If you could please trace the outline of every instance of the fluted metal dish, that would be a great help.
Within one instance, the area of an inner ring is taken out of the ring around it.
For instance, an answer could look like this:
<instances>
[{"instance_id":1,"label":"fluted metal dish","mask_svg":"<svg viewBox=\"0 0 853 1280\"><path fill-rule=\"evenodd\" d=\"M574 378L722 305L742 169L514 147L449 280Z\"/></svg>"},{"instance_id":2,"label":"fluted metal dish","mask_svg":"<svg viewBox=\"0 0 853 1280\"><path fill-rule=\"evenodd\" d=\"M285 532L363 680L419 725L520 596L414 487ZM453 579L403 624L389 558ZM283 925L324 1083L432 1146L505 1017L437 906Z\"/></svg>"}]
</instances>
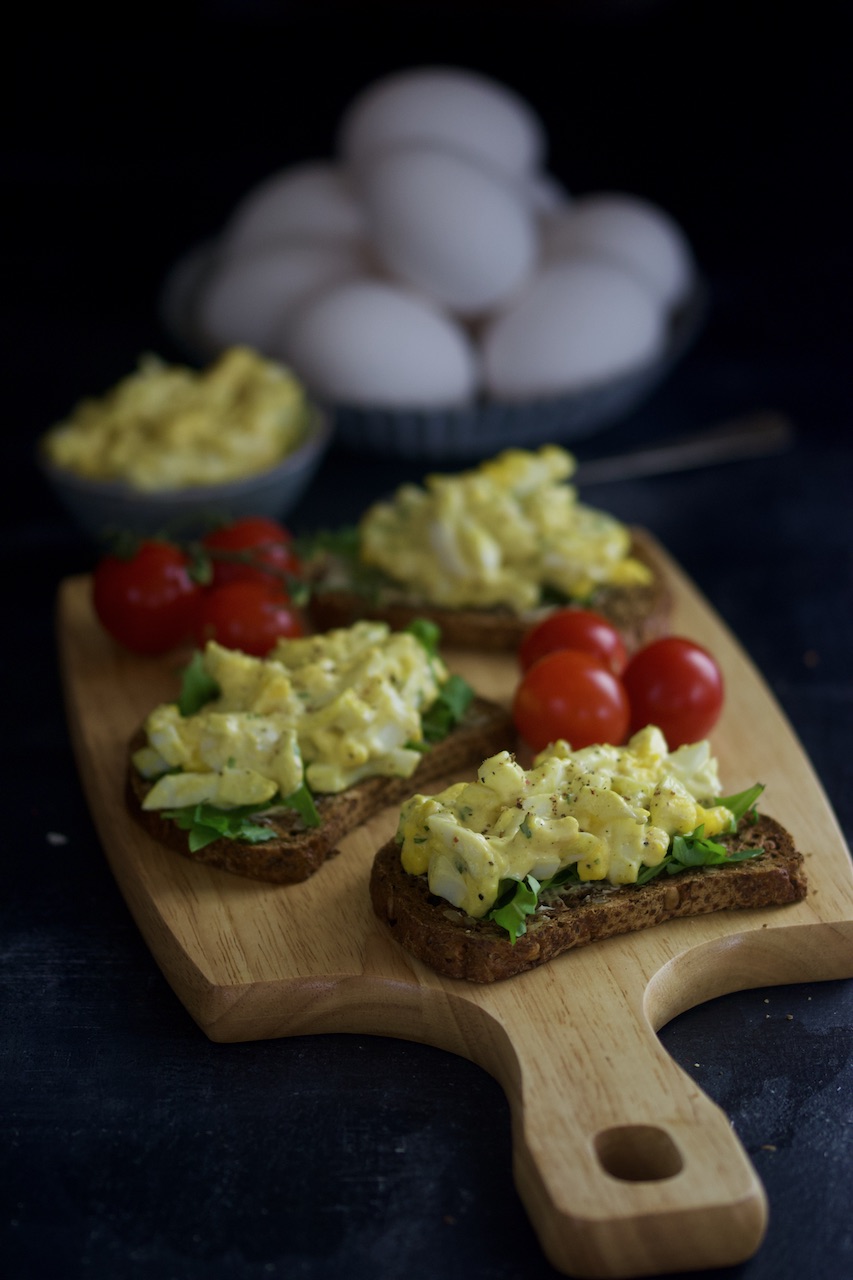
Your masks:
<instances>
[{"instance_id":1,"label":"fluted metal dish","mask_svg":"<svg viewBox=\"0 0 853 1280\"><path fill-rule=\"evenodd\" d=\"M662 383L691 346L701 330L707 310L707 288L699 276L686 302L672 315L665 344L653 360L623 374L569 393L519 402L481 399L472 405L441 408L367 406L336 403L325 404L335 422L335 440L353 451L427 462L449 462L482 459L506 447L532 447L549 442L571 443L600 431L630 414ZM214 241L198 245L176 263L166 277L160 299L160 316L166 329L190 357L205 362L219 353L200 332L194 318L194 302L212 266L216 249Z\"/></svg>"}]
</instances>

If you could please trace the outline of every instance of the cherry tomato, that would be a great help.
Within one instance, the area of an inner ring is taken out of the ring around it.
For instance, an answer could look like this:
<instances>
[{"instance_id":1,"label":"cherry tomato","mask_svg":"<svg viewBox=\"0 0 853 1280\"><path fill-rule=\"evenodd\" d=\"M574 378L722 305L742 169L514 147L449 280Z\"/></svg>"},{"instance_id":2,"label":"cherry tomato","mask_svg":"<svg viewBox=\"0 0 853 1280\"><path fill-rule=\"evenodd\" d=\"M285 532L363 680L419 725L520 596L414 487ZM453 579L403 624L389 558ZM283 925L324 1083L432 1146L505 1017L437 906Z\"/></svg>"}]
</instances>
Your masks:
<instances>
[{"instance_id":1,"label":"cherry tomato","mask_svg":"<svg viewBox=\"0 0 853 1280\"><path fill-rule=\"evenodd\" d=\"M202 540L202 544L211 554L213 570L212 583L217 586L240 579L268 582L274 581L283 586L288 575L297 576L300 571L299 561L293 549L293 538L289 531L277 522L267 517L255 516L241 518L208 533Z\"/></svg>"},{"instance_id":2,"label":"cherry tomato","mask_svg":"<svg viewBox=\"0 0 853 1280\"><path fill-rule=\"evenodd\" d=\"M202 594L196 616L195 637L200 646L212 639L227 648L233 648L254 656L265 656L279 637L297 637L304 634L303 618L285 593L269 580L263 581L241 579L210 588Z\"/></svg>"},{"instance_id":3,"label":"cherry tomato","mask_svg":"<svg viewBox=\"0 0 853 1280\"><path fill-rule=\"evenodd\" d=\"M519 646L518 657L522 670L526 670L542 656L557 649L581 650L597 657L618 676L623 671L627 661L627 652L620 633L607 619L597 613L579 608L568 607L556 610L531 627Z\"/></svg>"},{"instance_id":4,"label":"cherry tomato","mask_svg":"<svg viewBox=\"0 0 853 1280\"><path fill-rule=\"evenodd\" d=\"M669 635L644 647L631 658L622 676L631 707L631 733L651 724L656 725L665 736L670 749L705 738L718 720L724 700L723 678L717 662L707 650L687 639Z\"/></svg>"},{"instance_id":5,"label":"cherry tomato","mask_svg":"<svg viewBox=\"0 0 853 1280\"><path fill-rule=\"evenodd\" d=\"M177 547L166 542L153 539L142 541L132 556L107 555L100 560L93 573L93 604L100 622L111 636L128 649L139 654L155 655L168 652L190 636L200 588L190 575L188 557Z\"/></svg>"},{"instance_id":6,"label":"cherry tomato","mask_svg":"<svg viewBox=\"0 0 853 1280\"><path fill-rule=\"evenodd\" d=\"M516 689L512 711L515 726L521 736L534 752L539 752L552 741L563 737L574 750L597 743L621 744L627 735L630 713L628 699L620 680L598 659L583 651L562 649L544 655L527 670Z\"/></svg>"}]
</instances>

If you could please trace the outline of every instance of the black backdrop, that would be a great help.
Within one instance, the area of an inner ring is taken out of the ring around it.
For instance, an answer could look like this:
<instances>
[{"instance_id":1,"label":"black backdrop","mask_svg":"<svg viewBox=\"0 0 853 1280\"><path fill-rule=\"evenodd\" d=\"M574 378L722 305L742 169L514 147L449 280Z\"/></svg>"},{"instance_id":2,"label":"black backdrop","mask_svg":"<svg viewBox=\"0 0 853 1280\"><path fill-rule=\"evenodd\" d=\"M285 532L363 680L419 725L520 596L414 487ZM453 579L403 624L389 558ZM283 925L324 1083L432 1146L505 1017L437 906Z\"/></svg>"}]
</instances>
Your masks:
<instances>
[{"instance_id":1,"label":"black backdrop","mask_svg":"<svg viewBox=\"0 0 853 1280\"><path fill-rule=\"evenodd\" d=\"M240 195L263 176L288 163L331 154L339 114L364 83L397 67L442 61L479 69L515 87L540 112L549 134L549 167L572 192L621 187L661 203L686 227L703 268L715 281L720 339L773 358L791 395L807 394L795 383L804 352L821 361L830 377L849 341L849 92L841 4L641 0L594 4L521 0L517 3L232 3L124 5L95 18L82 9L50 21L28 10L8 68L12 97L4 136L6 303L17 430L34 433L65 411L73 400L123 374L138 347L168 348L155 307L165 268L192 245L216 232Z\"/></svg>"},{"instance_id":2,"label":"black backdrop","mask_svg":"<svg viewBox=\"0 0 853 1280\"><path fill-rule=\"evenodd\" d=\"M711 599L761 668L806 746L848 836L853 832L850 469L851 240L849 71L843 5L696 0L595 3L222 3L18 8L3 70L3 448L0 560L7 596L3 626L4 728L0 758L6 803L0 947L6 1010L2 1024L2 1253L15 1280L308 1277L430 1275L501 1278L552 1276L511 1185L509 1120L500 1088L476 1067L426 1047L356 1035L220 1047L207 1042L177 1003L149 956L113 883L81 795L63 716L52 628L55 587L63 574L90 569L93 554L43 486L31 461L35 438L81 396L107 389L146 350L182 355L159 323L158 294L165 271L185 250L216 231L240 194L275 167L329 153L341 110L364 83L396 67L444 61L483 70L527 96L549 128L551 169L573 191L620 187L659 201L686 227L711 288L710 317L696 346L663 389L629 419L578 449L581 456L689 430L765 404L789 414L800 432L796 451L782 459L610 488L591 498L655 530ZM841 982L744 992L682 1016L662 1032L667 1048L728 1113L769 1191L772 1227L762 1251L736 1272L754 1280L850 1273L851 983ZM416 469L332 450L312 495L292 517L297 527L355 517L365 501Z\"/></svg>"}]
</instances>

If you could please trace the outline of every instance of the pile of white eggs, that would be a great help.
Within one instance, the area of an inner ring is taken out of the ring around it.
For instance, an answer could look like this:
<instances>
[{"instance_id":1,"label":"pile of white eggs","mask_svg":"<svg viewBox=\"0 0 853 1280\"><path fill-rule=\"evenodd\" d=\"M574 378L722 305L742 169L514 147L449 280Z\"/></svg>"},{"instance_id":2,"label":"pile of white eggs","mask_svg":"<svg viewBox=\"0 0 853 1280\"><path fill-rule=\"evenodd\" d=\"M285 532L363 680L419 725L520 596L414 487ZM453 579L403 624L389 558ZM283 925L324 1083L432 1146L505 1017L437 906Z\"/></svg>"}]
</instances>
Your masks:
<instances>
[{"instance_id":1,"label":"pile of white eggs","mask_svg":"<svg viewBox=\"0 0 853 1280\"><path fill-rule=\"evenodd\" d=\"M663 352L673 315L688 297L695 282L694 256L683 232L662 208L624 192L571 196L546 168L546 131L533 109L509 88L474 72L455 68L415 68L368 85L343 114L333 157L284 168L247 193L226 223L194 302L194 325L208 351L243 343L288 364L318 397L338 404L390 408L431 408L562 395L594 386L651 363Z\"/></svg>"}]
</instances>

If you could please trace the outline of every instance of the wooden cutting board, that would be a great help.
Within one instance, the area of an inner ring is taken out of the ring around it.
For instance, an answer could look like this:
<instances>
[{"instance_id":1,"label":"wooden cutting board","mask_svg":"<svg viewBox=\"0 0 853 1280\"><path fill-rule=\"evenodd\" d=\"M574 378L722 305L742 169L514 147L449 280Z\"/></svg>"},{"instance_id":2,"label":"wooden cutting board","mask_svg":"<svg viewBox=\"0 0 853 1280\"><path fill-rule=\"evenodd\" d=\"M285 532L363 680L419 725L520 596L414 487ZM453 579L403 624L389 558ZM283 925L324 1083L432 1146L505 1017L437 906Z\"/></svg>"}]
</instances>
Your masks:
<instances>
[{"instance_id":1,"label":"wooden cutting board","mask_svg":"<svg viewBox=\"0 0 853 1280\"><path fill-rule=\"evenodd\" d=\"M733 792L759 781L767 784L761 806L787 826L806 857L811 892L803 904L683 920L567 953L539 970L486 987L440 978L404 953L371 915L366 883L373 852L395 831L396 812L388 810L348 837L339 855L303 885L277 888L206 868L157 845L123 810L125 742L155 703L175 697L179 681L176 658L142 659L123 652L102 632L91 609L88 577L63 581L58 599L58 634L69 723L83 785L111 868L154 957L191 1016L215 1042L334 1032L378 1034L424 1042L469 1057L493 1074L506 1091L512 1113L515 1181L545 1252L556 1268L581 1277L629 1277L737 1264L759 1248L768 1212L763 1189L727 1118L663 1050L655 1031L679 1012L734 989L853 977L853 869L844 838L818 780L774 698L742 649L675 563L651 537L642 535L677 595L674 629L707 645L721 663L727 688L725 712L712 737L725 789ZM508 703L517 677L512 658L448 653L448 661L483 694Z\"/></svg>"}]
</instances>

